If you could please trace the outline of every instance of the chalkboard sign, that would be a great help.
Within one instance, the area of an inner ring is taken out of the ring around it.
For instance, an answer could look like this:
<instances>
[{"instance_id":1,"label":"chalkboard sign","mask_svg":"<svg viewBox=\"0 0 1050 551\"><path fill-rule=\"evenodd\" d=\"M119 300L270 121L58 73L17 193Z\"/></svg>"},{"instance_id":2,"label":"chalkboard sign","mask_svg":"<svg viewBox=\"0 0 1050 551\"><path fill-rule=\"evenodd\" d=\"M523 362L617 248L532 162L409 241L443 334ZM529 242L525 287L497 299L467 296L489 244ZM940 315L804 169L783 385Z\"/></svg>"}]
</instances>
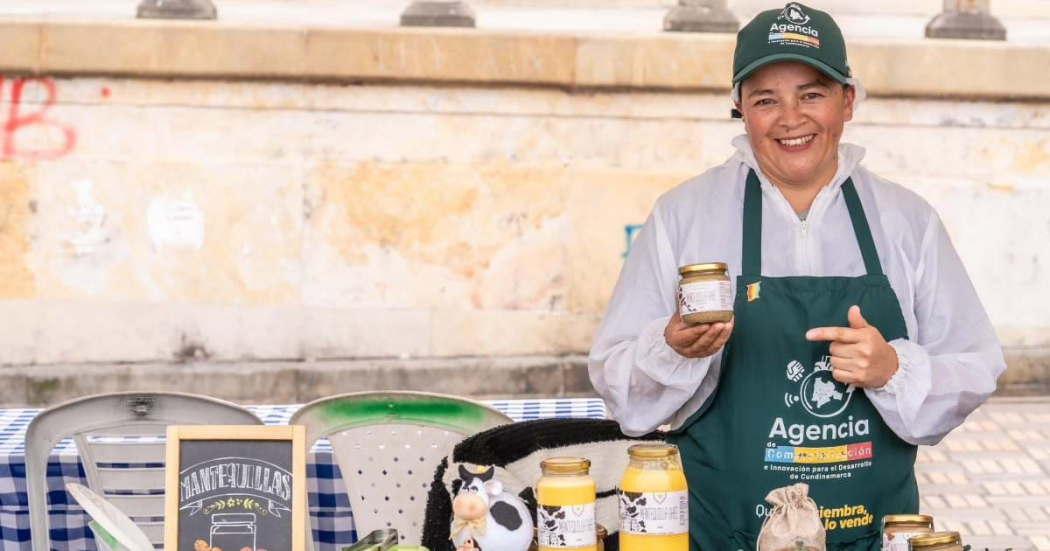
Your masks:
<instances>
[{"instance_id":1,"label":"chalkboard sign","mask_svg":"<svg viewBox=\"0 0 1050 551\"><path fill-rule=\"evenodd\" d=\"M170 426L167 435L165 514L165 551L301 551L305 549L306 492L305 449L305 429L301 426Z\"/></svg>"}]
</instances>

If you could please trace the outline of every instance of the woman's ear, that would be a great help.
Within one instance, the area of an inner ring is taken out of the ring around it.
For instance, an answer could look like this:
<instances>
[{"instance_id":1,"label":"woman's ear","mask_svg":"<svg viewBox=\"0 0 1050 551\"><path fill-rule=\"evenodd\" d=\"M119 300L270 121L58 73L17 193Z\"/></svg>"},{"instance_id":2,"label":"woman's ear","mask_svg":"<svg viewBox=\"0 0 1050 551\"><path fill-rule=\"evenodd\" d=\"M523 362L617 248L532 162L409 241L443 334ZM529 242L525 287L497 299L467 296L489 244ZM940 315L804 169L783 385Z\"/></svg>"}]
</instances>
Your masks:
<instances>
[{"instance_id":1,"label":"woman's ear","mask_svg":"<svg viewBox=\"0 0 1050 551\"><path fill-rule=\"evenodd\" d=\"M844 121L847 122L852 120L856 96L856 89L853 85L848 85L843 88L844 98Z\"/></svg>"}]
</instances>

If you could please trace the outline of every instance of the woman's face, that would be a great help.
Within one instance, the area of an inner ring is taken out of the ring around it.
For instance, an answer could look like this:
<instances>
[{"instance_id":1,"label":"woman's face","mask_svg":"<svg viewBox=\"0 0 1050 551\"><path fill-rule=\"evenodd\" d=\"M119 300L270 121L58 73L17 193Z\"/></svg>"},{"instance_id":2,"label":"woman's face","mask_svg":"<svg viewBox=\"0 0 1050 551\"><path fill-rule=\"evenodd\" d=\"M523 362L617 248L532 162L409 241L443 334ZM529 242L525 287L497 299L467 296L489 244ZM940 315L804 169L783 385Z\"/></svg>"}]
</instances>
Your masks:
<instances>
[{"instance_id":1,"label":"woman's face","mask_svg":"<svg viewBox=\"0 0 1050 551\"><path fill-rule=\"evenodd\" d=\"M762 171L775 184L796 187L827 184L834 176L837 169L837 152L845 122L852 119L855 92L852 87L846 88L812 67L798 62L780 62L763 67L743 82L739 109L743 115L747 132Z\"/></svg>"}]
</instances>

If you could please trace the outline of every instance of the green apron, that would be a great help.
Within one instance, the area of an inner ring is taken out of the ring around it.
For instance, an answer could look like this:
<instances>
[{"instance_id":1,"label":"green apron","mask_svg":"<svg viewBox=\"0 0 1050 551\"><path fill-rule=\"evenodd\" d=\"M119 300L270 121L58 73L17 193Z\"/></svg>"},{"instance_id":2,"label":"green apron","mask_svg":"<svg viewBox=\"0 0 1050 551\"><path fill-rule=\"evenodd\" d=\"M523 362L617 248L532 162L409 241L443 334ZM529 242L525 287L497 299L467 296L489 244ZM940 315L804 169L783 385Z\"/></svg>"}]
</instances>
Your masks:
<instances>
[{"instance_id":1,"label":"green apron","mask_svg":"<svg viewBox=\"0 0 1050 551\"><path fill-rule=\"evenodd\" d=\"M866 320L880 331L887 341L907 337L907 330L896 295L882 269L860 200L850 178L841 187L868 275L857 277L761 277L762 193L757 175L751 170L745 189L742 271L737 280L734 333L724 349L719 385L712 396L670 439L680 447L689 484L691 551L753 550L763 520L771 511L764 498L773 489L801 482L808 484L827 531L828 550L881 550L880 525L882 515L918 512L918 492L913 470L917 448L901 440L886 425L863 391L833 380L828 342L809 342L804 336L808 329L827 326L848 327L847 312L851 305L859 305Z\"/></svg>"}]
</instances>

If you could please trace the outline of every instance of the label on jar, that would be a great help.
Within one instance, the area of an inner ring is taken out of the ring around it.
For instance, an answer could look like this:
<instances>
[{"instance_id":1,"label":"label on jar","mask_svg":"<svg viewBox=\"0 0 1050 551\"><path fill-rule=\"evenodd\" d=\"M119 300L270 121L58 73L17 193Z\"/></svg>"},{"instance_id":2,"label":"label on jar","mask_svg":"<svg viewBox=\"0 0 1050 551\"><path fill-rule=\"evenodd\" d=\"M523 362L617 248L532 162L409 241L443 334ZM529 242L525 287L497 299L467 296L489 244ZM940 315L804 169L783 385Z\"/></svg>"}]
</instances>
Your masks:
<instances>
[{"instance_id":1,"label":"label on jar","mask_svg":"<svg viewBox=\"0 0 1050 551\"><path fill-rule=\"evenodd\" d=\"M917 536L924 535L927 533L921 532L897 532L891 536L884 533L882 551L909 551L910 547L909 540Z\"/></svg>"},{"instance_id":2,"label":"label on jar","mask_svg":"<svg viewBox=\"0 0 1050 551\"><path fill-rule=\"evenodd\" d=\"M642 535L675 535L689 533L688 491L672 492L630 492L621 490L619 496L620 530L627 533Z\"/></svg>"},{"instance_id":3,"label":"label on jar","mask_svg":"<svg viewBox=\"0 0 1050 551\"><path fill-rule=\"evenodd\" d=\"M680 286L679 296L680 312L681 316L697 313L719 311L729 311L733 309L732 287L729 281L721 280L713 280L688 283Z\"/></svg>"},{"instance_id":4,"label":"label on jar","mask_svg":"<svg viewBox=\"0 0 1050 551\"><path fill-rule=\"evenodd\" d=\"M593 546L597 545L597 539L595 513L595 503L583 505L551 506L541 505L538 509L538 546L547 548L566 549Z\"/></svg>"}]
</instances>

